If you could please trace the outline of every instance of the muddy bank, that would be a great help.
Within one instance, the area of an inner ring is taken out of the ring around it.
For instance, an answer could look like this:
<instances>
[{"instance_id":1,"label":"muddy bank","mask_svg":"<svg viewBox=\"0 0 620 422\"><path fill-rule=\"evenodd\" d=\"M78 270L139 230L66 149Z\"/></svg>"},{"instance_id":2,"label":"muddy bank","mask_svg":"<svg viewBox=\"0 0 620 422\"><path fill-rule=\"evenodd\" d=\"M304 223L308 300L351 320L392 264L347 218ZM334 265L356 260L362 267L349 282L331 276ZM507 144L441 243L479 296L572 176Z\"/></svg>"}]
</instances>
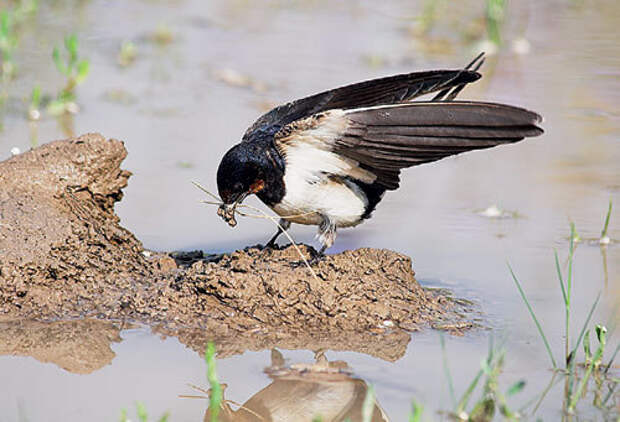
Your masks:
<instances>
[{"instance_id":1,"label":"muddy bank","mask_svg":"<svg viewBox=\"0 0 620 422\"><path fill-rule=\"evenodd\" d=\"M300 260L294 247L270 251L255 247L219 257L145 252L139 240L119 224L119 219L114 213L114 203L120 200L130 174L119 167L127 153L121 141L106 139L96 133L73 139L53 142L0 163L0 320L26 319L43 321L88 317L112 320L136 321L154 326L163 334L176 336L194 348L201 349L207 336L220 339L230 353L248 348L265 348L284 343L293 346L300 340L307 349L309 340L319 348L359 350L377 346L371 337L390 335L389 348L371 353L392 360L404 352L409 337L401 330L412 331L425 326L461 320L455 304L443 296L427 292L416 282L409 257L387 250L361 249L330 256L315 267L317 279L306 267L292 268L289 262Z\"/></svg>"}]
</instances>

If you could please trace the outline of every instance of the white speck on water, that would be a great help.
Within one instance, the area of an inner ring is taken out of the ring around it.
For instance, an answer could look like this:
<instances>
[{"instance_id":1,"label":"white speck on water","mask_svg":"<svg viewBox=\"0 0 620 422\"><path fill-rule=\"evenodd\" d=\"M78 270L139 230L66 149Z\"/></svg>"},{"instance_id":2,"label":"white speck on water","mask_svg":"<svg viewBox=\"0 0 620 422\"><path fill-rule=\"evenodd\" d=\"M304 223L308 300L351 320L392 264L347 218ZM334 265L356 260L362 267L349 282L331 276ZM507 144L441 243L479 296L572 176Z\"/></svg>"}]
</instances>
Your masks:
<instances>
[{"instance_id":1,"label":"white speck on water","mask_svg":"<svg viewBox=\"0 0 620 422\"><path fill-rule=\"evenodd\" d=\"M484 210L479 213L481 215L485 217L492 218L496 218L501 217L504 213L497 205L493 204Z\"/></svg>"},{"instance_id":2,"label":"white speck on water","mask_svg":"<svg viewBox=\"0 0 620 422\"><path fill-rule=\"evenodd\" d=\"M531 44L526 38L520 37L514 40L513 40L511 48L514 53L520 55L525 55L529 53L531 49Z\"/></svg>"},{"instance_id":3,"label":"white speck on water","mask_svg":"<svg viewBox=\"0 0 620 422\"><path fill-rule=\"evenodd\" d=\"M80 110L78 105L74 102L70 102L66 104L65 109L68 113L73 114L77 114L79 111Z\"/></svg>"},{"instance_id":4,"label":"white speck on water","mask_svg":"<svg viewBox=\"0 0 620 422\"><path fill-rule=\"evenodd\" d=\"M607 236L604 236L599 239L599 243L602 245L609 245L611 243L611 239Z\"/></svg>"},{"instance_id":5,"label":"white speck on water","mask_svg":"<svg viewBox=\"0 0 620 422\"><path fill-rule=\"evenodd\" d=\"M21 152L19 148L18 147L14 147L12 148L11 148L10 152L12 156L15 156L20 154Z\"/></svg>"},{"instance_id":6,"label":"white speck on water","mask_svg":"<svg viewBox=\"0 0 620 422\"><path fill-rule=\"evenodd\" d=\"M498 46L492 41L488 39L479 42L474 50L477 51L484 51L487 56L492 56L498 53Z\"/></svg>"},{"instance_id":7,"label":"white speck on water","mask_svg":"<svg viewBox=\"0 0 620 422\"><path fill-rule=\"evenodd\" d=\"M33 121L36 121L40 119L41 115L40 111L37 109L32 109L28 111L28 118Z\"/></svg>"},{"instance_id":8,"label":"white speck on water","mask_svg":"<svg viewBox=\"0 0 620 422\"><path fill-rule=\"evenodd\" d=\"M142 255L148 258L152 256L152 252L150 251L144 250L143 252L142 250Z\"/></svg>"}]
</instances>

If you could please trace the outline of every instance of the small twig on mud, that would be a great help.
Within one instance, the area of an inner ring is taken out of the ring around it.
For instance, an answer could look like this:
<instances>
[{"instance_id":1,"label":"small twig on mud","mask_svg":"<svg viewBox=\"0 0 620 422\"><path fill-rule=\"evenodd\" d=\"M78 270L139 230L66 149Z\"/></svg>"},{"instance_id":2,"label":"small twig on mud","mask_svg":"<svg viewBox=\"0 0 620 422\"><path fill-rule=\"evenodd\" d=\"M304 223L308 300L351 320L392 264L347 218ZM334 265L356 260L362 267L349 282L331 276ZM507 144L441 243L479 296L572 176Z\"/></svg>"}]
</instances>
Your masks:
<instances>
[{"instance_id":1,"label":"small twig on mud","mask_svg":"<svg viewBox=\"0 0 620 422\"><path fill-rule=\"evenodd\" d=\"M301 251L297 244L288 232L288 231L281 226L279 222L279 218L294 218L312 214L315 212L306 213L302 214L277 217L269 215L260 209L246 204L239 204L236 208L246 208L261 213L261 215L248 213L238 210L235 211L240 215L247 217L267 219L271 220L288 239L296 250L304 263L317 283L321 282L306 258ZM211 205L222 205L223 201L217 196L206 189L196 182L192 182L195 186L217 201L218 202L210 201L200 201L203 203Z\"/></svg>"}]
</instances>

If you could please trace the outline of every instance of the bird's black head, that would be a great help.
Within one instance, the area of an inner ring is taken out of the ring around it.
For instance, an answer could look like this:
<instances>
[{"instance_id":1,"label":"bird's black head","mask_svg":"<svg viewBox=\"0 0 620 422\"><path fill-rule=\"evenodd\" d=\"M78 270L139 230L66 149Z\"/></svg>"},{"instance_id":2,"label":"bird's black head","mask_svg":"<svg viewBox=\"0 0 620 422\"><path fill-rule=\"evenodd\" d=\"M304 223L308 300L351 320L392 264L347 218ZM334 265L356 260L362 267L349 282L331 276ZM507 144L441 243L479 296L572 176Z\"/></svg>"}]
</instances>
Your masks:
<instances>
[{"instance_id":1,"label":"bird's black head","mask_svg":"<svg viewBox=\"0 0 620 422\"><path fill-rule=\"evenodd\" d=\"M261 192L265 187L265 168L261 154L256 148L246 143L242 143L235 146L228 151L223 158L219 166L217 174L217 179L218 191L223 203L218 210L218 215L221 217L232 227L236 226L235 213L236 207L249 195Z\"/></svg>"},{"instance_id":2,"label":"bird's black head","mask_svg":"<svg viewBox=\"0 0 620 422\"><path fill-rule=\"evenodd\" d=\"M217 173L217 182L219 194L224 204L229 205L242 202L246 196L260 192L265 186L265 171L260 159L256 156L255 152L247 144L241 143L230 149L224 156L219 166Z\"/></svg>"}]
</instances>

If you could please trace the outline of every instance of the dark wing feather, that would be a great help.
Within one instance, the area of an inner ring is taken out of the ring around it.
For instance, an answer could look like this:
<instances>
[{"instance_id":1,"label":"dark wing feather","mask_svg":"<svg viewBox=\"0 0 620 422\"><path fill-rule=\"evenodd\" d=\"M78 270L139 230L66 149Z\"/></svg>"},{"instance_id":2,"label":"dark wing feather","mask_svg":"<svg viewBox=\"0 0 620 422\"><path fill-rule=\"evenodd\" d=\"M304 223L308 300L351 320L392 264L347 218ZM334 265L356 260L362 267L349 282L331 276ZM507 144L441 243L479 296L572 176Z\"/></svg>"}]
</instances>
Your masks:
<instances>
[{"instance_id":1,"label":"dark wing feather","mask_svg":"<svg viewBox=\"0 0 620 422\"><path fill-rule=\"evenodd\" d=\"M470 150L481 149L519 141L527 137L540 135L543 131L535 125L542 120L538 114L521 108L500 104L478 102L456 101L454 102L419 102L388 106L349 110L344 114L350 123L344 133L334 137L333 150L339 154L359 162L361 167L377 175L377 182L387 189L394 189L398 187L400 169L434 161Z\"/></svg>"},{"instance_id":2,"label":"dark wing feather","mask_svg":"<svg viewBox=\"0 0 620 422\"><path fill-rule=\"evenodd\" d=\"M248 140L255 131L268 129L272 126L284 126L297 120L305 118L317 113L333 109L347 109L397 103L415 98L430 93L473 82L480 78L480 74L474 71L463 70L443 70L409 73L366 81L330 90L288 103L275 108L262 116L247 130L243 139Z\"/></svg>"}]
</instances>

